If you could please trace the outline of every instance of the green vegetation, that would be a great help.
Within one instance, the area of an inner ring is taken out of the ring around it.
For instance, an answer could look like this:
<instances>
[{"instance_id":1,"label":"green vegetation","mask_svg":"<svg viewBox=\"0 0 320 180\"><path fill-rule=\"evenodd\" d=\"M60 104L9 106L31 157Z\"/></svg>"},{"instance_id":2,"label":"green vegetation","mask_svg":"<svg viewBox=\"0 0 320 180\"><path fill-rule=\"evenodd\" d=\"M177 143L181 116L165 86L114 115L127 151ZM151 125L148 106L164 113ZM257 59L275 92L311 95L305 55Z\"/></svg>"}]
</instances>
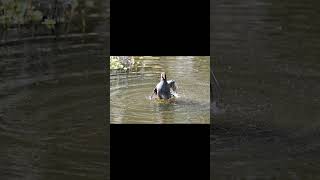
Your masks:
<instances>
[{"instance_id":1,"label":"green vegetation","mask_svg":"<svg viewBox=\"0 0 320 180\"><path fill-rule=\"evenodd\" d=\"M2 32L4 32L8 31L8 30L12 24L14 24L21 23L22 7L19 5L18 5L16 1L12 0L2 0L0 4L0 10L1 14L0 19L0 23L2 28Z\"/></svg>"},{"instance_id":2,"label":"green vegetation","mask_svg":"<svg viewBox=\"0 0 320 180\"><path fill-rule=\"evenodd\" d=\"M120 61L120 60L118 56L111 56L110 59L110 69L116 70L121 69L125 68L124 67L124 66Z\"/></svg>"},{"instance_id":3,"label":"green vegetation","mask_svg":"<svg viewBox=\"0 0 320 180\"><path fill-rule=\"evenodd\" d=\"M160 57L148 56L110 56L110 70L126 70L134 68L136 68L143 65L141 62L141 60L146 59L160 59Z\"/></svg>"},{"instance_id":4,"label":"green vegetation","mask_svg":"<svg viewBox=\"0 0 320 180\"><path fill-rule=\"evenodd\" d=\"M69 31L86 33L95 23L90 21L90 17L97 18L97 14L103 11L102 1L92 0L53 1L48 4L41 4L35 0L0 0L0 32L2 37L6 38L6 34L10 31L16 29L17 29L19 33L22 29L25 32L31 32L32 34L41 32L41 34L46 33L44 32L47 28L47 33L56 32L54 33L60 32L69 33ZM93 13L96 16L92 16ZM63 26L57 26L61 24Z\"/></svg>"},{"instance_id":5,"label":"green vegetation","mask_svg":"<svg viewBox=\"0 0 320 180\"><path fill-rule=\"evenodd\" d=\"M46 25L47 28L51 30L53 30L55 26L56 22L54 19L45 19L44 23L43 21L42 24Z\"/></svg>"}]
</instances>

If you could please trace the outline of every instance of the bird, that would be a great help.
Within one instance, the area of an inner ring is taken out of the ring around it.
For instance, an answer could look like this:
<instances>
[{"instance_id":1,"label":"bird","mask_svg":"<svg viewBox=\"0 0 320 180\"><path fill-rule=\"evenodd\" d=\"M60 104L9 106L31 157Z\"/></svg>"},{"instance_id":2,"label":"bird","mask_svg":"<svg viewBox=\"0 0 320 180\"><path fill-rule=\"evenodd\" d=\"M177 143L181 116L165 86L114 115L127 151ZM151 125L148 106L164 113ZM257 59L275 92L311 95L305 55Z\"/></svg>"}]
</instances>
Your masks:
<instances>
[{"instance_id":1,"label":"bird","mask_svg":"<svg viewBox=\"0 0 320 180\"><path fill-rule=\"evenodd\" d=\"M172 89L175 93L177 88L176 85L175 80L169 80L167 81L166 73L164 72L162 72L160 76L160 81L156 86L153 91L153 93L151 97L153 97L153 95L158 95L156 96L160 99L170 99L172 96L170 89Z\"/></svg>"}]
</instances>

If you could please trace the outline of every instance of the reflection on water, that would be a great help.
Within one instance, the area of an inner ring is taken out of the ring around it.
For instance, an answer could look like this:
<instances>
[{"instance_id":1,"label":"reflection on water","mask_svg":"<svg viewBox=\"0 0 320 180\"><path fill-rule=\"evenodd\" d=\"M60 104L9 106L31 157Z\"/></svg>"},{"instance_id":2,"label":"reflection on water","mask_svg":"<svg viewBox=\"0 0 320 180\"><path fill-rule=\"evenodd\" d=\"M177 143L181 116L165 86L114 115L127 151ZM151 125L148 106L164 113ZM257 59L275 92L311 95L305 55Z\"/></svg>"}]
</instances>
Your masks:
<instances>
[{"instance_id":1,"label":"reflection on water","mask_svg":"<svg viewBox=\"0 0 320 180\"><path fill-rule=\"evenodd\" d=\"M162 57L159 59L151 59L135 60L142 65L135 68L130 72L126 73L122 73L117 71L111 71L110 86L111 123L209 123L210 103L210 94L209 83L210 79L209 68L210 61L209 57L184 57ZM174 103L160 103L148 98L153 92L155 85L160 81L160 73L164 71L166 72L168 80L173 79L176 81L178 96Z\"/></svg>"},{"instance_id":2,"label":"reflection on water","mask_svg":"<svg viewBox=\"0 0 320 180\"><path fill-rule=\"evenodd\" d=\"M57 38L47 34L40 35L36 33L34 37L29 37L29 34L23 34L23 37L18 37L16 29L10 29L7 40L0 43L0 140L1 144L0 153L0 179L10 180L19 179L29 179L36 180L41 179L54 180L58 179L65 180L74 179L85 180L109 179L108 159L109 153L107 136L108 132L105 99L105 75L106 39L105 26L105 21L101 21L101 15L95 21L95 25L91 24L86 33L70 32Z\"/></svg>"},{"instance_id":3,"label":"reflection on water","mask_svg":"<svg viewBox=\"0 0 320 180\"><path fill-rule=\"evenodd\" d=\"M256 179L319 179L320 159L319 155L320 147L319 141L320 115L319 110L320 106L319 95L319 46L320 37L318 31L320 27L319 20L319 4L315 1L302 2L294 0L276 1L254 0L237 1L226 0L224 1L214 1L211 8L211 34L212 56L215 60L216 75L222 88L222 100L221 104L225 112L218 114L212 113L211 156L211 179L229 179L233 178Z\"/></svg>"}]
</instances>

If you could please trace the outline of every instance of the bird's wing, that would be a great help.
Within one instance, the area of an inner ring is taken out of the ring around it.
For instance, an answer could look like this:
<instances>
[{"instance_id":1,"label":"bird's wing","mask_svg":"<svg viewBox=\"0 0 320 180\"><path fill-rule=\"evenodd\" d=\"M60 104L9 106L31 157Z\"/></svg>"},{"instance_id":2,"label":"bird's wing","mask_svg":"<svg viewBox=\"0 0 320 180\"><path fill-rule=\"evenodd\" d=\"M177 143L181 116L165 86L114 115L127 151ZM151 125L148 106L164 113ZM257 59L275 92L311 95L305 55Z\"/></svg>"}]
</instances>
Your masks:
<instances>
[{"instance_id":1,"label":"bird's wing","mask_svg":"<svg viewBox=\"0 0 320 180\"><path fill-rule=\"evenodd\" d=\"M170 87L170 89L171 87L173 91L176 91L175 80L171 80L167 81Z\"/></svg>"}]
</instances>

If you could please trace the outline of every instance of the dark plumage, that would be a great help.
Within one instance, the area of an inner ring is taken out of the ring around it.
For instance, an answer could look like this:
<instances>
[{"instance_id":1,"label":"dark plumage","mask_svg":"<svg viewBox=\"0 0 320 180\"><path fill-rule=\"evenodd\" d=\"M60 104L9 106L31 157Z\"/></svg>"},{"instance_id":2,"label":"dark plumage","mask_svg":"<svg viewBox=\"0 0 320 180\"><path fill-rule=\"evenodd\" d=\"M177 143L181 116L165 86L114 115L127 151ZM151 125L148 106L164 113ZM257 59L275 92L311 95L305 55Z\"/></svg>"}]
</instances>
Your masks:
<instances>
[{"instance_id":1,"label":"dark plumage","mask_svg":"<svg viewBox=\"0 0 320 180\"><path fill-rule=\"evenodd\" d=\"M172 95L170 91L170 87L173 91L176 91L175 81L173 80L171 80L167 81L166 75L164 71L163 73L161 73L160 81L156 86L154 89L153 95L155 94L160 99L169 99L173 96Z\"/></svg>"}]
</instances>

